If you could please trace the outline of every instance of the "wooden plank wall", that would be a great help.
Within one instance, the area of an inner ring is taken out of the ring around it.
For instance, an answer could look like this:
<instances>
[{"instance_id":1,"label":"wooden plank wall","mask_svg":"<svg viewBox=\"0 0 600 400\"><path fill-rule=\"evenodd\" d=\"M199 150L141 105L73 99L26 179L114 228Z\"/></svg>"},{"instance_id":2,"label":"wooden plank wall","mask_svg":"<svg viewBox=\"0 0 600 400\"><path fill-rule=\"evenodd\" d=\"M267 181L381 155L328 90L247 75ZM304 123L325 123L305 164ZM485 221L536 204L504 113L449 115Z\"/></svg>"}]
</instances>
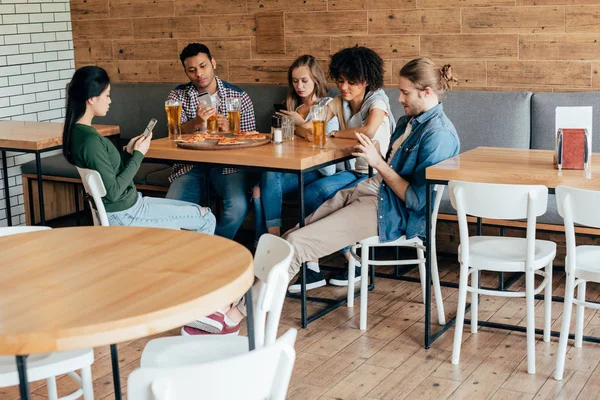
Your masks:
<instances>
[{"instance_id":1,"label":"wooden plank wall","mask_svg":"<svg viewBox=\"0 0 600 400\"><path fill-rule=\"evenodd\" d=\"M419 56L428 56L440 63L451 63L460 81L458 89L498 90L569 91L597 90L600 86L600 0L71 0L71 10L76 66L95 64L107 69L114 81L139 82L186 82L177 54L188 43L194 41L207 44L217 60L220 77L231 82L285 84L287 67L297 56L307 53L314 55L326 65L329 55L341 48L358 44L374 48L386 61L386 85L394 85L400 68L406 61ZM284 25L274 27L283 34L273 35L269 26L256 26L260 20ZM268 32L257 36L257 31Z\"/></svg>"}]
</instances>

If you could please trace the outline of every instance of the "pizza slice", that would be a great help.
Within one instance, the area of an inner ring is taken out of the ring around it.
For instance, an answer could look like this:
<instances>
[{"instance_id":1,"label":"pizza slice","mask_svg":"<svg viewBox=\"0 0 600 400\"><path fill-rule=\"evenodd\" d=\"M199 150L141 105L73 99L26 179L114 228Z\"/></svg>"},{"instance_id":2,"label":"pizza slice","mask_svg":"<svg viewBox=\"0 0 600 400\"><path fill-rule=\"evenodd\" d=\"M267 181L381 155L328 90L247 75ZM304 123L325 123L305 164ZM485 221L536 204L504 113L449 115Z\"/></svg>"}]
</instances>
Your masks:
<instances>
[{"instance_id":1,"label":"pizza slice","mask_svg":"<svg viewBox=\"0 0 600 400\"><path fill-rule=\"evenodd\" d=\"M221 139L218 143L218 145L228 145L245 144L245 142L236 138L223 138L225 139Z\"/></svg>"},{"instance_id":2,"label":"pizza slice","mask_svg":"<svg viewBox=\"0 0 600 400\"><path fill-rule=\"evenodd\" d=\"M182 141L186 143L192 143L203 142L205 139L203 135L199 134L197 135L193 135L195 136L182 140Z\"/></svg>"},{"instance_id":3,"label":"pizza slice","mask_svg":"<svg viewBox=\"0 0 600 400\"><path fill-rule=\"evenodd\" d=\"M244 139L255 140L264 140L267 138L265 134L255 133L257 134L247 134L243 137Z\"/></svg>"}]
</instances>

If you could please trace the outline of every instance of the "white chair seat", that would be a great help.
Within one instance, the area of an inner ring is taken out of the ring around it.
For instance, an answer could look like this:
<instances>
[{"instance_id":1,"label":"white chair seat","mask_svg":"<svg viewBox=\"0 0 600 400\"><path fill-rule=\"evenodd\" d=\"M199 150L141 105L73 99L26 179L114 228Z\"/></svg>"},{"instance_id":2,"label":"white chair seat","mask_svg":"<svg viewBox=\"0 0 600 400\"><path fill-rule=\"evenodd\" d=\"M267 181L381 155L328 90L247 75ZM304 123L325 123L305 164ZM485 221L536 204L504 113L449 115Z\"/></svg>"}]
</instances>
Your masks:
<instances>
[{"instance_id":1,"label":"white chair seat","mask_svg":"<svg viewBox=\"0 0 600 400\"><path fill-rule=\"evenodd\" d=\"M502 237L473 236L469 238L469 267L490 271L521 272L525 271L525 260L527 240L523 238ZM533 269L539 269L545 267L555 258L556 250L556 243L542 240L535 240L535 251Z\"/></svg>"},{"instance_id":2,"label":"white chair seat","mask_svg":"<svg viewBox=\"0 0 600 400\"><path fill-rule=\"evenodd\" d=\"M33 354L27 357L27 376L29 381L32 382L63 374L80 369L84 366L88 366L92 364L94 360L94 356L93 349L82 349L78 350L43 354ZM16 366L15 357L11 356L0 356L0 387L14 386L19 384L18 372Z\"/></svg>"},{"instance_id":3,"label":"white chair seat","mask_svg":"<svg viewBox=\"0 0 600 400\"><path fill-rule=\"evenodd\" d=\"M589 281L600 281L600 246L578 246L575 251L576 255L576 262L575 277Z\"/></svg>"},{"instance_id":4,"label":"white chair seat","mask_svg":"<svg viewBox=\"0 0 600 400\"><path fill-rule=\"evenodd\" d=\"M236 356L245 353L249 351L248 342L248 338L241 336L232 336L206 335L201 337L196 336L166 337L161 338L150 341L144 348L140 362L141 368L159 368L182 367L197 364L211 362Z\"/></svg>"},{"instance_id":5,"label":"white chair seat","mask_svg":"<svg viewBox=\"0 0 600 400\"><path fill-rule=\"evenodd\" d=\"M400 244L404 245L412 243L420 245L424 244L419 237L415 237L411 239L406 239L406 236L402 236L394 241L380 243L379 236L373 236L366 239L360 241L360 244L375 245L379 247L387 246L394 247Z\"/></svg>"}]
</instances>

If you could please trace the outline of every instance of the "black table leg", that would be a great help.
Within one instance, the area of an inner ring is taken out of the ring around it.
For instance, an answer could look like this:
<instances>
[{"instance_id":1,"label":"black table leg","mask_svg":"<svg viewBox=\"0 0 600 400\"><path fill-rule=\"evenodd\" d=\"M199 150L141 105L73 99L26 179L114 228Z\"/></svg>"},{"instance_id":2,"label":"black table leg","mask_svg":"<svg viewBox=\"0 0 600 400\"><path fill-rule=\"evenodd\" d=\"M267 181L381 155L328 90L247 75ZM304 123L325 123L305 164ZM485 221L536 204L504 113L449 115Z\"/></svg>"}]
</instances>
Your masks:
<instances>
[{"instance_id":1,"label":"black table leg","mask_svg":"<svg viewBox=\"0 0 600 400\"><path fill-rule=\"evenodd\" d=\"M425 324L424 345L425 349L429 349L431 344L431 256L431 222L432 188L430 184L426 182L426 206L425 210L426 218L426 255L425 294Z\"/></svg>"},{"instance_id":2,"label":"black table leg","mask_svg":"<svg viewBox=\"0 0 600 400\"><path fill-rule=\"evenodd\" d=\"M245 297L246 305L247 316L246 321L247 319L247 324L249 347L250 352L256 348L255 342L254 323L254 315L252 293L252 286L246 293Z\"/></svg>"},{"instance_id":3,"label":"black table leg","mask_svg":"<svg viewBox=\"0 0 600 400\"><path fill-rule=\"evenodd\" d=\"M42 175L41 156L39 152L36 152L35 154L37 174L38 194L39 198L40 220L40 225L45 225L45 210L44 205L43 186ZM34 225L35 220L35 216L32 215L32 225Z\"/></svg>"},{"instance_id":4,"label":"black table leg","mask_svg":"<svg viewBox=\"0 0 600 400\"><path fill-rule=\"evenodd\" d=\"M16 361L18 372L19 378L20 394L21 400L29 400L30 396L29 385L27 376L26 363L27 355L16 356Z\"/></svg>"},{"instance_id":5,"label":"black table leg","mask_svg":"<svg viewBox=\"0 0 600 400\"><path fill-rule=\"evenodd\" d=\"M8 177L7 164L6 155L6 151L3 150L1 153L2 157L3 177L6 208L6 214L7 222L8 226L12 226L12 220L10 200L9 191Z\"/></svg>"},{"instance_id":6,"label":"black table leg","mask_svg":"<svg viewBox=\"0 0 600 400\"><path fill-rule=\"evenodd\" d=\"M120 377L119 368L118 353L116 344L110 345L111 353L112 368L113 372L113 378L115 397L116 400L121 400L122 396L121 389Z\"/></svg>"},{"instance_id":7,"label":"black table leg","mask_svg":"<svg viewBox=\"0 0 600 400\"><path fill-rule=\"evenodd\" d=\"M74 189L74 198L75 206L76 222L77 226L81 226L81 219L79 205L79 186L76 184L73 185Z\"/></svg>"},{"instance_id":8,"label":"black table leg","mask_svg":"<svg viewBox=\"0 0 600 400\"><path fill-rule=\"evenodd\" d=\"M306 269L307 267L304 261L301 266L301 324L302 328L306 328L308 324L307 309L306 277ZM299 226L304 228L305 224L305 218L304 195L304 179L303 172L299 171L298 175L298 179L299 207Z\"/></svg>"}]
</instances>

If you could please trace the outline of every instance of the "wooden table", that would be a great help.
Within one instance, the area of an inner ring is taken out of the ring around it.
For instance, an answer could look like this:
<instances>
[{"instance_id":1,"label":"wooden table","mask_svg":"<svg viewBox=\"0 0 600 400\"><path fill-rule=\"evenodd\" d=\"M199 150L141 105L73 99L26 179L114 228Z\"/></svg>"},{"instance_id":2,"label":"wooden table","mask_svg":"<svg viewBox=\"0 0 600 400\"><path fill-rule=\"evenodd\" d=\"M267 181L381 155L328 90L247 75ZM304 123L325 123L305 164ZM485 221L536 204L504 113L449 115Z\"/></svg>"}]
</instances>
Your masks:
<instances>
[{"instance_id":1,"label":"wooden table","mask_svg":"<svg viewBox=\"0 0 600 400\"><path fill-rule=\"evenodd\" d=\"M29 153L34 153L36 162L38 190L40 206L40 220L43 226L45 222L43 192L41 164L41 153L62 148L62 139L63 123L18 121L6 121L2 120L0 123L0 148L2 159L4 185L6 208L6 214L9 226L12 226L12 220L10 204L6 151L11 151ZM120 131L119 126L101 125L93 125L102 136L108 136L119 135ZM32 220L35 221L33 206L33 202L30 198L30 203Z\"/></svg>"},{"instance_id":2,"label":"wooden table","mask_svg":"<svg viewBox=\"0 0 600 400\"><path fill-rule=\"evenodd\" d=\"M111 344L115 382L115 393L120 399L120 383L115 343L140 338L169 330L189 322L243 296L253 284L254 278L252 254L242 246L228 239L194 232L153 228L111 227L73 227L0 237L0 259L2 263L2 277L0 284L0 355L16 355L19 368L22 398L28 398L25 361L28 354L70 350ZM248 321L252 320L250 300Z\"/></svg>"},{"instance_id":3,"label":"wooden table","mask_svg":"<svg viewBox=\"0 0 600 400\"><path fill-rule=\"evenodd\" d=\"M224 150L191 150L177 147L175 141L166 138L153 140L146 157L159 160L182 161L205 164L211 166L230 166L293 173L298 176L299 189L298 193L300 226L304 226L305 215L304 202L304 175L308 172L342 161L353 158L352 153L357 142L353 139L329 138L325 149L313 149L312 143L297 136L294 141L286 141L281 144L269 144L251 148ZM307 298L305 285L306 281L306 264L301 267L302 281L300 296L301 302L301 324L304 329L311 322L345 304L347 299L334 299L315 297ZM307 299L328 304L328 307L311 316L307 315Z\"/></svg>"},{"instance_id":4,"label":"wooden table","mask_svg":"<svg viewBox=\"0 0 600 400\"><path fill-rule=\"evenodd\" d=\"M430 232L431 226L432 189L435 184L446 184L451 180L487 183L510 184L543 185L549 188L551 194L557 186L563 185L585 189L600 190L600 164L593 165L588 171L576 170L564 170L560 172L554 167L553 160L554 151L504 148L477 147L426 169L426 232ZM431 335L431 294L430 285L426 285L425 332L425 345L426 349L443 333L453 325L453 320L447 321L446 325ZM506 329L523 329L525 328L502 324L480 321L480 325ZM431 282L431 259L426 257L426 282ZM426 242L427 249L430 245L430 235L427 235ZM600 159L600 154L596 154L591 157ZM482 229L478 223L478 232ZM558 336L558 332L554 332L553 336Z\"/></svg>"}]
</instances>

